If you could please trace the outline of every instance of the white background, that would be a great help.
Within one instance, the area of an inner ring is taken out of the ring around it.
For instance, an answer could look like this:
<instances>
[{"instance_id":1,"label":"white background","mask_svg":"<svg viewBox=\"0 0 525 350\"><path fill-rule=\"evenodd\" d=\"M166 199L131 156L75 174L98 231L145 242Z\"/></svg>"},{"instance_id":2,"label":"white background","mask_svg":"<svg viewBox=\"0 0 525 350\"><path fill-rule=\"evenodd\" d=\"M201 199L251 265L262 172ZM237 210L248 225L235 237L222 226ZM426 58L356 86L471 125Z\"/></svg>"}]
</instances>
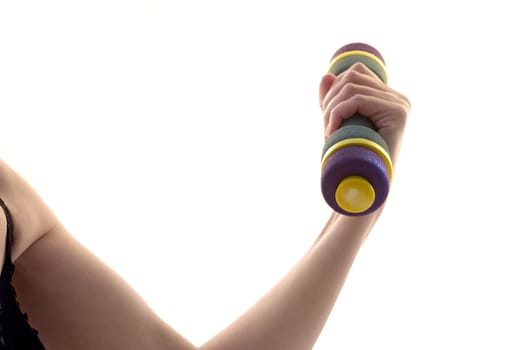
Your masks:
<instances>
[{"instance_id":1,"label":"white background","mask_svg":"<svg viewBox=\"0 0 525 350\"><path fill-rule=\"evenodd\" d=\"M72 233L127 280L165 320L195 344L203 343L249 307L288 270L314 240L330 213L319 192L319 159L323 142L321 117L317 104L317 86L332 54L345 43L363 40L379 49L386 60L391 86L410 97L413 107L387 209L357 259L316 349L525 349L524 252L522 140L524 61L521 6L511 0L470 2L362 1L165 1L63 1L43 1L1 1L0 10L0 156L25 177L46 200Z\"/></svg>"}]
</instances>

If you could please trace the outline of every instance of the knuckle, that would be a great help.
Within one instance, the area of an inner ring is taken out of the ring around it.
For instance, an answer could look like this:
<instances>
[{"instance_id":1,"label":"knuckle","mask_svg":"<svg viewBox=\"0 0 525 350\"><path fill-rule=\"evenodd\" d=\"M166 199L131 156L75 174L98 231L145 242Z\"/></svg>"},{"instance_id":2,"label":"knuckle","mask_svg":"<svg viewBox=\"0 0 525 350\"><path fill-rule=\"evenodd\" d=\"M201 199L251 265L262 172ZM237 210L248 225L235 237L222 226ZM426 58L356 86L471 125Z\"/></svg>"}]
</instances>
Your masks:
<instances>
[{"instance_id":1,"label":"knuckle","mask_svg":"<svg viewBox=\"0 0 525 350\"><path fill-rule=\"evenodd\" d=\"M368 98L367 95L360 93L355 93L351 98L355 104L359 105L358 106L363 104L367 102Z\"/></svg>"},{"instance_id":2,"label":"knuckle","mask_svg":"<svg viewBox=\"0 0 525 350\"><path fill-rule=\"evenodd\" d=\"M350 68L348 70L345 75L345 77L349 82L353 82L357 81L357 80L360 75L359 69L356 66L356 64L362 64L360 63L356 63Z\"/></svg>"},{"instance_id":3,"label":"knuckle","mask_svg":"<svg viewBox=\"0 0 525 350\"><path fill-rule=\"evenodd\" d=\"M362 72L366 70L367 68L365 64L361 62L357 62L353 64L351 68L354 70Z\"/></svg>"},{"instance_id":4,"label":"knuckle","mask_svg":"<svg viewBox=\"0 0 525 350\"><path fill-rule=\"evenodd\" d=\"M342 89L342 92L346 95L352 96L356 94L358 92L358 88L356 84L351 82L347 82Z\"/></svg>"},{"instance_id":5,"label":"knuckle","mask_svg":"<svg viewBox=\"0 0 525 350\"><path fill-rule=\"evenodd\" d=\"M397 98L400 102L400 103L404 105L407 110L410 110L411 108L411 102L409 98L405 95L401 93L397 92L395 92Z\"/></svg>"},{"instance_id":6,"label":"knuckle","mask_svg":"<svg viewBox=\"0 0 525 350\"><path fill-rule=\"evenodd\" d=\"M397 120L403 125L405 124L408 118L408 107L404 104L399 104L394 107L393 108L393 113L396 117Z\"/></svg>"},{"instance_id":7,"label":"knuckle","mask_svg":"<svg viewBox=\"0 0 525 350\"><path fill-rule=\"evenodd\" d=\"M328 120L333 122L334 121L338 121L341 117L342 113L341 109L341 105L340 104L336 106L329 112L328 116Z\"/></svg>"},{"instance_id":8,"label":"knuckle","mask_svg":"<svg viewBox=\"0 0 525 350\"><path fill-rule=\"evenodd\" d=\"M405 96L403 96L404 99L403 100L405 104L405 107L407 111L411 109L412 105L410 99Z\"/></svg>"}]
</instances>

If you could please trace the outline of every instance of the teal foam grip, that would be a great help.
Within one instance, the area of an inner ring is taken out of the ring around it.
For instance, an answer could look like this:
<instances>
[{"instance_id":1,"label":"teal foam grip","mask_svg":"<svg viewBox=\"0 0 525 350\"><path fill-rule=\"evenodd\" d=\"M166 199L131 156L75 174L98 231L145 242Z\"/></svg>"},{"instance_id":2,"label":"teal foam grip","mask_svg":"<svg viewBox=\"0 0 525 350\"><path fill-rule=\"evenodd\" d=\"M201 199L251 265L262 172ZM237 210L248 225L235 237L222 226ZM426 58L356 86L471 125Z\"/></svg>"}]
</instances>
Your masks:
<instances>
[{"instance_id":1,"label":"teal foam grip","mask_svg":"<svg viewBox=\"0 0 525 350\"><path fill-rule=\"evenodd\" d=\"M389 154L389 149L384 139L376 132L373 124L368 118L361 115L354 115L349 119L345 120L337 130L332 133L325 143L322 152L323 157L329 148L341 141L351 138L364 138L377 144Z\"/></svg>"}]
</instances>

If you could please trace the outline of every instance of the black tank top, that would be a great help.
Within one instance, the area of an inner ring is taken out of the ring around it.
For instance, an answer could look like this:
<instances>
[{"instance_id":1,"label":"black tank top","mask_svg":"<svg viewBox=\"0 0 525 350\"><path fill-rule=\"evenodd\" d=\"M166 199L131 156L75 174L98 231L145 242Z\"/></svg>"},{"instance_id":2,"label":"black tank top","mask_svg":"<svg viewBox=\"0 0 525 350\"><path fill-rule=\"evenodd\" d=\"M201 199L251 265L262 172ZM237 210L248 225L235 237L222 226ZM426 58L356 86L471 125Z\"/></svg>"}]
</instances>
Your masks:
<instances>
[{"instance_id":1,"label":"black tank top","mask_svg":"<svg viewBox=\"0 0 525 350\"><path fill-rule=\"evenodd\" d=\"M16 298L16 293L12 283L12 279L14 272L14 266L11 260L11 249L13 237L13 225L12 218L9 211L4 202L0 198L0 206L3 210L5 214L7 223L7 230L5 246L5 255L2 270L0 276L0 350L46 350L38 337L38 332L29 325L27 314L22 312Z\"/></svg>"}]
</instances>

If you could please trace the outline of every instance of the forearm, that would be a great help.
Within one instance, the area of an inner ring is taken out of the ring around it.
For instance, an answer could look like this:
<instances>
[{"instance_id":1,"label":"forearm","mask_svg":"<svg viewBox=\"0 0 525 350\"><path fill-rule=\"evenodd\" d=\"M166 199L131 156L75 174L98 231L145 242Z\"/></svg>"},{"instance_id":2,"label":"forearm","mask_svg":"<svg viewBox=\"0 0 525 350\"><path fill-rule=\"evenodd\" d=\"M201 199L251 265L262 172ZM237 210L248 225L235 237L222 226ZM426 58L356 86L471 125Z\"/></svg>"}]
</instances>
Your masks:
<instances>
[{"instance_id":1,"label":"forearm","mask_svg":"<svg viewBox=\"0 0 525 350\"><path fill-rule=\"evenodd\" d=\"M208 350L242 350L246 349L257 350L269 349L304 350L312 348L321 332L342 288L354 259L378 215L358 218L333 215L314 244L290 271L264 296L251 308L236 321L201 348Z\"/></svg>"}]
</instances>

